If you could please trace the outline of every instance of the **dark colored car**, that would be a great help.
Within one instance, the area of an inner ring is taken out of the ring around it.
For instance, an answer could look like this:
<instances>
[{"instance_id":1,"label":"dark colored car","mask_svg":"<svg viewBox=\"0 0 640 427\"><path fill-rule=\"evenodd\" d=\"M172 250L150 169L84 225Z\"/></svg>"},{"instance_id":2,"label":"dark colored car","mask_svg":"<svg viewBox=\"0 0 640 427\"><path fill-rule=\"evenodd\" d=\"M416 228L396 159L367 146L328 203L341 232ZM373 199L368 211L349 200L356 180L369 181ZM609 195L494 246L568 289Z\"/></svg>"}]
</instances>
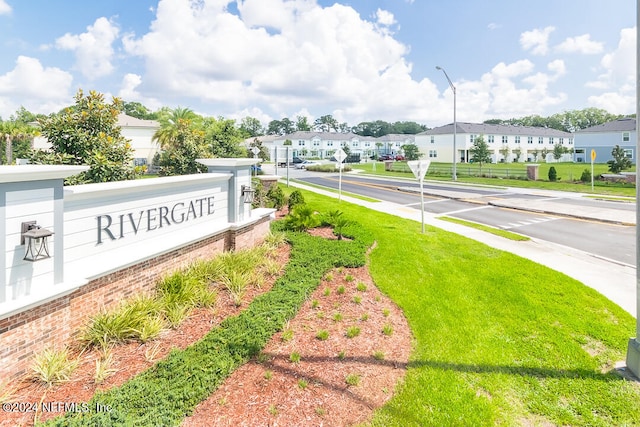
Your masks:
<instances>
[{"instance_id":1,"label":"dark colored car","mask_svg":"<svg viewBox=\"0 0 640 427\"><path fill-rule=\"evenodd\" d=\"M379 158L380 161L391 160L395 160L395 157L393 155L389 154L382 154L384 155L380 155Z\"/></svg>"},{"instance_id":2,"label":"dark colored car","mask_svg":"<svg viewBox=\"0 0 640 427\"><path fill-rule=\"evenodd\" d=\"M293 157L292 162L294 164L302 163L303 161L304 160L298 157Z\"/></svg>"}]
</instances>

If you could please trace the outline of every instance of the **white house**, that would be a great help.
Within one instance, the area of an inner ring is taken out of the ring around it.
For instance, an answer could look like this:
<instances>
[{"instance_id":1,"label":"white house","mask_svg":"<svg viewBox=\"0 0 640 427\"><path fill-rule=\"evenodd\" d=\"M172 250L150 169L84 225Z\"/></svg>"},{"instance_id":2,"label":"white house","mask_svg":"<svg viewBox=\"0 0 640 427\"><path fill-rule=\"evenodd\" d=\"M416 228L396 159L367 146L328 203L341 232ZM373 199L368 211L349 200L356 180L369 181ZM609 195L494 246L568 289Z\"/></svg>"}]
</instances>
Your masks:
<instances>
[{"instance_id":1,"label":"white house","mask_svg":"<svg viewBox=\"0 0 640 427\"><path fill-rule=\"evenodd\" d=\"M346 133L318 132L308 131L297 131L293 133L279 136L261 136L244 140L247 145L257 138L270 153L274 153L273 147L284 147L285 141L292 141L290 146L294 157L330 158L338 148L348 147L350 153L358 155L364 160L377 153L385 153L396 154L402 151L402 145L413 144L415 135L389 134L378 138L358 135L350 132Z\"/></svg>"},{"instance_id":2,"label":"white house","mask_svg":"<svg viewBox=\"0 0 640 427\"><path fill-rule=\"evenodd\" d=\"M160 151L159 145L153 141L153 136L160 126L158 122L154 120L141 120L122 113L118 115L117 125L121 127L121 133L123 137L129 140L134 152L134 164L137 166L150 165L156 153ZM40 136L33 139L33 148L47 150L52 147L46 138Z\"/></svg>"},{"instance_id":3,"label":"white house","mask_svg":"<svg viewBox=\"0 0 640 427\"><path fill-rule=\"evenodd\" d=\"M458 121L456 129L456 152L457 161L462 163L469 162L472 156L470 151L476 138L482 136L492 152L491 157L493 162L538 161L546 151L548 160L552 157L550 154L556 144L564 145L571 150L575 144L571 133L549 128L521 126L467 123ZM426 158L432 161L443 162L453 162L453 123L428 130L415 136L415 143Z\"/></svg>"},{"instance_id":4,"label":"white house","mask_svg":"<svg viewBox=\"0 0 640 427\"><path fill-rule=\"evenodd\" d=\"M575 152L574 157L576 162L591 162L591 151L594 150L596 155L596 162L600 163L604 163L612 159L612 149L617 145L624 149L627 157L631 159L634 164L636 163L636 145L637 135L635 118L624 118L577 131L575 133Z\"/></svg>"}]
</instances>

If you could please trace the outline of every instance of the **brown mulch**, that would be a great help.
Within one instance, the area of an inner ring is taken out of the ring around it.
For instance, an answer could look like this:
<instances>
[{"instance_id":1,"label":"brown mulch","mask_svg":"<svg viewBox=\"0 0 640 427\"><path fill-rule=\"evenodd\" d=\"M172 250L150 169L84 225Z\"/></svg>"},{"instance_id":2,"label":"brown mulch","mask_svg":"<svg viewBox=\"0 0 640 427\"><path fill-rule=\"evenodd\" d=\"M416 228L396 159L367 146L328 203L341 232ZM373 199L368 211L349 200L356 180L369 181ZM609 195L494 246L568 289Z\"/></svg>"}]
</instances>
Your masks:
<instances>
[{"instance_id":1,"label":"brown mulch","mask_svg":"<svg viewBox=\"0 0 640 427\"><path fill-rule=\"evenodd\" d=\"M399 308L376 288L366 267L337 269L327 276L294 318L285 327L294 333L289 341L278 332L267 345L260 356L239 368L183 422L183 426L244 426L349 425L367 420L374 410L390 398L397 383L404 375L412 343L410 329ZM163 332L161 336L146 344L132 343L116 347L112 350L115 373L98 386L94 382L95 364L100 355L96 350L79 354L80 364L70 381L50 389L26 379L17 385L10 402L88 402L96 391L109 389L122 384L166 356L174 348L182 349L202 338L211 328L227 317L238 314L255 297L271 289L274 278L260 288L247 291L241 307L236 307L225 291L218 291L218 301L213 309L199 309L176 329ZM0 426L29 426L34 424L34 413L9 413L0 411ZM289 247L283 246L278 255L278 261L283 265L288 261ZM313 234L336 239L329 228L314 230ZM345 333L349 327L361 328L358 336L349 339ZM37 413L39 422L62 413ZM328 340L319 340L315 335L322 330L329 332ZM297 364L290 361L291 352L299 352L301 359ZM359 379L358 385L346 384L347 374ZM389 336L382 332L386 324L393 329ZM356 290L359 282L367 286L365 291ZM346 291L341 294L337 291L342 285Z\"/></svg>"}]
</instances>

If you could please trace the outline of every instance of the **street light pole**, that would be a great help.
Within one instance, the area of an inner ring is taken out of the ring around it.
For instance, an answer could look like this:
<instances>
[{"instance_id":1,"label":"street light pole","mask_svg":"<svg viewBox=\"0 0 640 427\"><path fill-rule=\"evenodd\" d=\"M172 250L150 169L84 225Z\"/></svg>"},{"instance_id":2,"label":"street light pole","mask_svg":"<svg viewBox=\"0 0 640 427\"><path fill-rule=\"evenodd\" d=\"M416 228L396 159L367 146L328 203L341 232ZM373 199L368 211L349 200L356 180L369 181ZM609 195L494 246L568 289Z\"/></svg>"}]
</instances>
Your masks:
<instances>
[{"instance_id":1,"label":"street light pole","mask_svg":"<svg viewBox=\"0 0 640 427\"><path fill-rule=\"evenodd\" d=\"M456 111L456 88L453 84L451 80L445 70L441 66L436 66L436 70L441 70L444 74L453 92L454 101L453 114L453 164L452 177L454 181L457 181L457 174L456 167L457 161L456 134L457 130Z\"/></svg>"}]
</instances>

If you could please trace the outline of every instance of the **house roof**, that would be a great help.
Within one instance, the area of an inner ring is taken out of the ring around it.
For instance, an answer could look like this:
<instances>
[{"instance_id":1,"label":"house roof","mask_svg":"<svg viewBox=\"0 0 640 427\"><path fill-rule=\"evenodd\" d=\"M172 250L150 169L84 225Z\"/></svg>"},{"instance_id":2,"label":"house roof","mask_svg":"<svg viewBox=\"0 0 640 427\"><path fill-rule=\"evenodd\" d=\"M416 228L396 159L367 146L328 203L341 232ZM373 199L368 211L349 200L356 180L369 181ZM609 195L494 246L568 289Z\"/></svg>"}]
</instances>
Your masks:
<instances>
[{"instance_id":1,"label":"house roof","mask_svg":"<svg viewBox=\"0 0 640 427\"><path fill-rule=\"evenodd\" d=\"M636 119L628 117L612 121L602 124L583 129L576 132L577 133L590 133L611 132L632 131L636 131Z\"/></svg>"},{"instance_id":2,"label":"house roof","mask_svg":"<svg viewBox=\"0 0 640 427\"><path fill-rule=\"evenodd\" d=\"M119 113L117 119L117 125L121 127L142 127L155 128L159 128L160 126L158 122L154 120L143 120L127 115L123 113Z\"/></svg>"},{"instance_id":3,"label":"house roof","mask_svg":"<svg viewBox=\"0 0 640 427\"><path fill-rule=\"evenodd\" d=\"M470 123L462 122L457 122L456 133L465 134L478 134L487 135L492 134L503 135L507 135L559 137L571 137L571 133L550 128L526 126L503 125ZM425 131L418 135L432 135L453 134L453 122L446 125Z\"/></svg>"}]
</instances>

